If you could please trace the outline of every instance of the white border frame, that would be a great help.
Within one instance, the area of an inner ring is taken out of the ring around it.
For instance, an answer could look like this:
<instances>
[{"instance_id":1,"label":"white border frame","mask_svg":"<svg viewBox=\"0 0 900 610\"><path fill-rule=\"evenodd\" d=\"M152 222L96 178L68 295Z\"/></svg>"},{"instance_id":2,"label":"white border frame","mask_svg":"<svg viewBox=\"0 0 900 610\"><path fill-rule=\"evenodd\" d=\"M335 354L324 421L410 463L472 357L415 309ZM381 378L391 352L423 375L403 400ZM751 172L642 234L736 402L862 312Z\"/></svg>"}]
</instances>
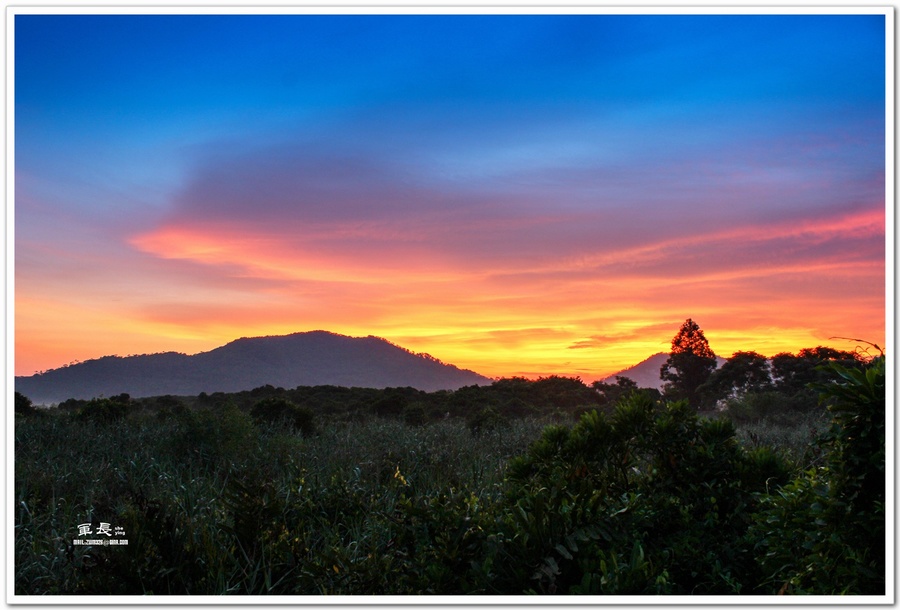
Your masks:
<instances>
[{"instance_id":1,"label":"white border frame","mask_svg":"<svg viewBox=\"0 0 900 610\"><path fill-rule=\"evenodd\" d=\"M885 595L844 597L818 596L797 597L745 596L591 596L583 597L481 596L461 597L445 596L417 597L383 596L239 596L168 596L164 598L121 596L55 596L51 598L16 595L14 589L14 520L9 517L14 501L14 410L14 301L15 257L14 212L15 188L14 159L15 155L14 84L15 15L33 14L129 14L148 15L227 14L242 15L265 14L567 14L683 14L687 15L824 14L885 15L886 88L885 107L885 199L886 297L885 328L887 363L887 405L895 404L896 363L895 358L895 203L895 32L896 12L894 6L828 6L800 3L783 7L709 4L696 3L687 7L663 0L652 5L631 6L606 6L593 3L569 2L561 6L503 1L486 4L453 3L424 5L420 2L381 3L376 0L359 0L353 3L320 3L303 6L275 3L265 6L220 5L201 3L182 6L149 5L137 6L100 2L86 6L70 2L34 6L27 2L5 6L5 76L6 96L5 135L6 228L5 235L5 284L6 290L4 395L6 399L6 500L3 513L6 520L6 604L29 605L180 605L297 605L326 607L340 605L401 606L464 605L486 606L503 605L526 606L564 605L568 606L611 605L771 605L842 605L895 604L895 596L895 451L896 425L894 409L886 409L886 427L893 435L886 449L887 578Z\"/></svg>"}]
</instances>

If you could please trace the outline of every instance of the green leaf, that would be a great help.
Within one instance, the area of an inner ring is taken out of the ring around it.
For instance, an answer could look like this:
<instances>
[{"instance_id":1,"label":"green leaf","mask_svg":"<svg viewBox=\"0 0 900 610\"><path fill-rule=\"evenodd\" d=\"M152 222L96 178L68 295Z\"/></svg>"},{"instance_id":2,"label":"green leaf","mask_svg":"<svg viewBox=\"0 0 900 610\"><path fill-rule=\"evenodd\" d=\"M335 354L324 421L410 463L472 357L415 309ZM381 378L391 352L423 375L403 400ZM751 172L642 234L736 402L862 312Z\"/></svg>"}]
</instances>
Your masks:
<instances>
[{"instance_id":1,"label":"green leaf","mask_svg":"<svg viewBox=\"0 0 900 610\"><path fill-rule=\"evenodd\" d=\"M556 544L555 548L560 554L563 557L568 560L572 560L574 558L569 551L561 544Z\"/></svg>"}]
</instances>

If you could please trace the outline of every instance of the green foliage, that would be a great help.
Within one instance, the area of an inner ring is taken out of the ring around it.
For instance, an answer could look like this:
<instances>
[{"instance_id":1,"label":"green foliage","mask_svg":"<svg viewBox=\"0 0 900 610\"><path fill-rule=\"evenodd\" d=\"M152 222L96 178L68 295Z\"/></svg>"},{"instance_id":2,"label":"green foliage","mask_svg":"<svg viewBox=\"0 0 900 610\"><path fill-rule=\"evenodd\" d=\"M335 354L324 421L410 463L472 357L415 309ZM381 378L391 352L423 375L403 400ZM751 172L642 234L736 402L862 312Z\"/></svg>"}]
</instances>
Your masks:
<instances>
[{"instance_id":1,"label":"green foliage","mask_svg":"<svg viewBox=\"0 0 900 610\"><path fill-rule=\"evenodd\" d=\"M508 555L520 558L505 574L507 590L553 593L598 592L607 594L660 593L737 593L753 584L756 572L747 532L757 496L770 484L788 480L787 465L774 453L743 451L729 422L698 418L684 401L659 407L645 395L635 394L619 403L610 417L596 411L586 414L574 428L549 427L526 454L509 462Z\"/></svg>"},{"instance_id":2,"label":"green foliage","mask_svg":"<svg viewBox=\"0 0 900 610\"><path fill-rule=\"evenodd\" d=\"M816 441L830 425L826 410L819 412L804 413L800 412L779 413L772 417L750 421L736 422L735 426L739 438L744 445L750 448L775 447L801 471L824 464L823 449Z\"/></svg>"},{"instance_id":3,"label":"green foliage","mask_svg":"<svg viewBox=\"0 0 900 610\"><path fill-rule=\"evenodd\" d=\"M184 455L197 459L202 464L213 467L241 461L248 455L257 439L258 434L250 416L230 403L219 407L182 412L178 418L178 430L172 435L172 449L176 455Z\"/></svg>"},{"instance_id":4,"label":"green foliage","mask_svg":"<svg viewBox=\"0 0 900 610\"><path fill-rule=\"evenodd\" d=\"M426 424L428 420L425 405L419 402L414 402L416 403L407 404L403 409L402 413L403 421L408 425L418 426Z\"/></svg>"},{"instance_id":5,"label":"green foliage","mask_svg":"<svg viewBox=\"0 0 900 610\"><path fill-rule=\"evenodd\" d=\"M315 433L315 415L309 408L301 407L286 399L277 397L271 397L258 401L249 414L257 424L285 425L305 436L309 436Z\"/></svg>"},{"instance_id":6,"label":"green foliage","mask_svg":"<svg viewBox=\"0 0 900 610\"><path fill-rule=\"evenodd\" d=\"M793 419L793 415L798 412L794 407L795 403L790 398L779 392L771 391L764 391L760 392L749 392L740 396L732 397L725 401L725 413L734 423L749 423L764 420L781 419L784 423L788 423Z\"/></svg>"},{"instance_id":7,"label":"green foliage","mask_svg":"<svg viewBox=\"0 0 900 610\"><path fill-rule=\"evenodd\" d=\"M873 593L884 592L884 364L875 360L867 370L835 366L824 376L823 398L835 420L818 445L804 449L802 439L793 439L792 460L807 470L791 471L782 449L787 428L809 437L813 416L705 419L684 401L664 404L646 392L631 392L601 411L585 408L601 394L576 379L506 380L489 387L426 395L410 388L375 390L326 387L289 390L267 387L234 395L148 399L98 399L132 406L113 428L93 401L73 401L69 406L78 414L90 406L99 414L88 418L61 408L39 418L15 418L15 589L17 594L345 595L470 594L640 594ZM73 546L76 524L101 520L125 527L128 549ZM278 425L298 402L316 414L317 434L309 435L291 425ZM386 397L402 410L384 417L360 418ZM586 411L573 426L569 417L576 409ZM410 425L424 413L428 425ZM541 411L540 419L516 413Z\"/></svg>"},{"instance_id":8,"label":"green foliage","mask_svg":"<svg viewBox=\"0 0 900 610\"><path fill-rule=\"evenodd\" d=\"M88 421L103 424L108 424L123 420L129 411L130 403L130 399L126 393L119 396L111 398L96 398L89 401L78 410L76 417L81 421Z\"/></svg>"},{"instance_id":9,"label":"green foliage","mask_svg":"<svg viewBox=\"0 0 900 610\"><path fill-rule=\"evenodd\" d=\"M509 426L509 420L505 417L494 407L489 406L473 412L466 418L466 426L474 436L475 435L495 430L501 430Z\"/></svg>"},{"instance_id":10,"label":"green foliage","mask_svg":"<svg viewBox=\"0 0 900 610\"><path fill-rule=\"evenodd\" d=\"M157 419L164 420L171 417L179 417L184 415L189 410L184 402L175 396L167 395L156 397L151 402L152 407L156 412Z\"/></svg>"},{"instance_id":11,"label":"green foliage","mask_svg":"<svg viewBox=\"0 0 900 610\"><path fill-rule=\"evenodd\" d=\"M873 360L866 368L849 368L833 362L828 366L838 376L835 382L818 386L824 399L832 401L827 408L833 415L833 424L823 441L832 447L829 463L834 493L849 502L858 504L860 508L867 508L885 499L885 360L883 356Z\"/></svg>"},{"instance_id":12,"label":"green foliage","mask_svg":"<svg viewBox=\"0 0 900 610\"><path fill-rule=\"evenodd\" d=\"M819 594L883 594L885 590L885 365L883 356L875 359L865 368L850 368L837 363L827 365L836 376L836 381L818 386L833 416L832 426L820 441L828 452L826 465L806 471L777 493L765 497L754 528L761 564L766 572L768 586L781 592Z\"/></svg>"},{"instance_id":13,"label":"green foliage","mask_svg":"<svg viewBox=\"0 0 900 610\"><path fill-rule=\"evenodd\" d=\"M451 419L414 428L397 421L325 422L316 436L305 437L284 427L255 427L249 415L232 405L166 418L126 418L111 435L105 425L75 419L62 412L17 421L15 453L15 591L20 595L124 594L237 595L394 594L485 592L490 582L489 525L502 483L505 463L537 437L546 421L522 420L512 421L501 437L489 431L473 438L461 420ZM97 519L124 527L128 548L73 547L77 524Z\"/></svg>"}]
</instances>

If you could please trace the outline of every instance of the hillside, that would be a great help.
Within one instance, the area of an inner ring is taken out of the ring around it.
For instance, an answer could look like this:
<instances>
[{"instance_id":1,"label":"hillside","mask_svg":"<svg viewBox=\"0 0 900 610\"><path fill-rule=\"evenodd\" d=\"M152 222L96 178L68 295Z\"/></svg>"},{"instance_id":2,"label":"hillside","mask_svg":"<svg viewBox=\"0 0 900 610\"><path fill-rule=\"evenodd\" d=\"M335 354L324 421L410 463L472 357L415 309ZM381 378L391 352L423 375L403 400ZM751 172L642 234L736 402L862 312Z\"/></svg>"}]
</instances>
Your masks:
<instances>
[{"instance_id":1,"label":"hillside","mask_svg":"<svg viewBox=\"0 0 900 610\"><path fill-rule=\"evenodd\" d=\"M636 382L639 387L662 389L663 382L660 379L660 369L669 357L669 353L657 353L644 360L639 363L627 368L604 379L602 381L606 383L615 383L615 376L627 377ZM721 366L725 362L725 358L717 357L717 366Z\"/></svg>"},{"instance_id":2,"label":"hillside","mask_svg":"<svg viewBox=\"0 0 900 610\"><path fill-rule=\"evenodd\" d=\"M492 379L441 362L427 355L413 353L378 337L355 338L322 331L312 331L288 335L238 339L211 351L188 355L171 352L127 357L107 356L35 375L15 377L15 389L39 404L55 403L70 398L89 398L127 393L134 397L161 395L194 395L204 392L236 392L266 385L289 388L300 386L327 385L380 388L409 386L425 391L450 390L469 385L491 384Z\"/></svg>"}]
</instances>

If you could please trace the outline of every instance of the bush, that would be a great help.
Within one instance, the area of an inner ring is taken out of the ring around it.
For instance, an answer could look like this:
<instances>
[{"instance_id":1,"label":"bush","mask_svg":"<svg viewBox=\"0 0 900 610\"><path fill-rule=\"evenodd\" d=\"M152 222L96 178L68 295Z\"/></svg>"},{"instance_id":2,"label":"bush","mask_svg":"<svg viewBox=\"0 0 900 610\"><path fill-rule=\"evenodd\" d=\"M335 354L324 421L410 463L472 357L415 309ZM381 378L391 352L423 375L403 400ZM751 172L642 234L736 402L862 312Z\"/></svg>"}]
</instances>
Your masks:
<instances>
[{"instance_id":1,"label":"bush","mask_svg":"<svg viewBox=\"0 0 900 610\"><path fill-rule=\"evenodd\" d=\"M26 396L18 392L15 392L14 401L14 413L27 416L36 413L36 411L31 400Z\"/></svg>"},{"instance_id":2,"label":"bush","mask_svg":"<svg viewBox=\"0 0 900 610\"><path fill-rule=\"evenodd\" d=\"M295 431L299 431L304 436L310 436L315 433L314 414L310 409L299 406L284 398L266 398L256 403L250 413L255 423L259 424L280 425L286 425Z\"/></svg>"},{"instance_id":3,"label":"bush","mask_svg":"<svg viewBox=\"0 0 900 610\"><path fill-rule=\"evenodd\" d=\"M495 407L489 406L470 413L466 418L466 426L473 435L478 435L485 432L505 428L509 426L509 422Z\"/></svg>"},{"instance_id":4,"label":"bush","mask_svg":"<svg viewBox=\"0 0 900 610\"><path fill-rule=\"evenodd\" d=\"M89 401L79 410L76 417L80 421L88 421L103 424L107 424L123 420L129 410L130 404L127 399L123 400L104 398L97 398Z\"/></svg>"},{"instance_id":5,"label":"bush","mask_svg":"<svg viewBox=\"0 0 900 610\"><path fill-rule=\"evenodd\" d=\"M428 419L425 407L420 401L406 405L403 409L402 413L404 423L413 426L420 426L427 423Z\"/></svg>"},{"instance_id":6,"label":"bush","mask_svg":"<svg viewBox=\"0 0 900 610\"><path fill-rule=\"evenodd\" d=\"M725 411L729 418L736 423L742 423L757 422L761 420L782 416L793 411L791 402L786 395L774 391L766 391L762 392L750 392L737 397L727 398L725 405Z\"/></svg>"},{"instance_id":7,"label":"bush","mask_svg":"<svg viewBox=\"0 0 900 610\"><path fill-rule=\"evenodd\" d=\"M499 581L507 592L634 594L737 594L755 584L758 576L747 531L757 495L769 486L788 480L788 467L778 455L768 451L747 452L739 445L730 421L699 418L685 401L659 406L647 395L634 393L618 404L611 416L595 411L588 413L572 428L551 425L525 455L510 461L504 555L494 563L505 568Z\"/></svg>"},{"instance_id":8,"label":"bush","mask_svg":"<svg viewBox=\"0 0 900 610\"><path fill-rule=\"evenodd\" d=\"M873 360L867 368L848 368L834 362L828 365L838 380L819 385L822 399L831 403L828 408L833 417L831 428L819 440L829 453L824 466L807 470L777 493L765 497L753 528L760 563L765 571L767 592L818 594L822 595L851 594L883 595L885 590L885 365L883 356Z\"/></svg>"},{"instance_id":9,"label":"bush","mask_svg":"<svg viewBox=\"0 0 900 610\"><path fill-rule=\"evenodd\" d=\"M209 465L221 465L243 461L253 449L257 436L251 417L229 402L223 406L212 409L201 409L194 411L186 411L178 415L179 431L173 439L175 453L194 456L200 459L201 463Z\"/></svg>"}]
</instances>

